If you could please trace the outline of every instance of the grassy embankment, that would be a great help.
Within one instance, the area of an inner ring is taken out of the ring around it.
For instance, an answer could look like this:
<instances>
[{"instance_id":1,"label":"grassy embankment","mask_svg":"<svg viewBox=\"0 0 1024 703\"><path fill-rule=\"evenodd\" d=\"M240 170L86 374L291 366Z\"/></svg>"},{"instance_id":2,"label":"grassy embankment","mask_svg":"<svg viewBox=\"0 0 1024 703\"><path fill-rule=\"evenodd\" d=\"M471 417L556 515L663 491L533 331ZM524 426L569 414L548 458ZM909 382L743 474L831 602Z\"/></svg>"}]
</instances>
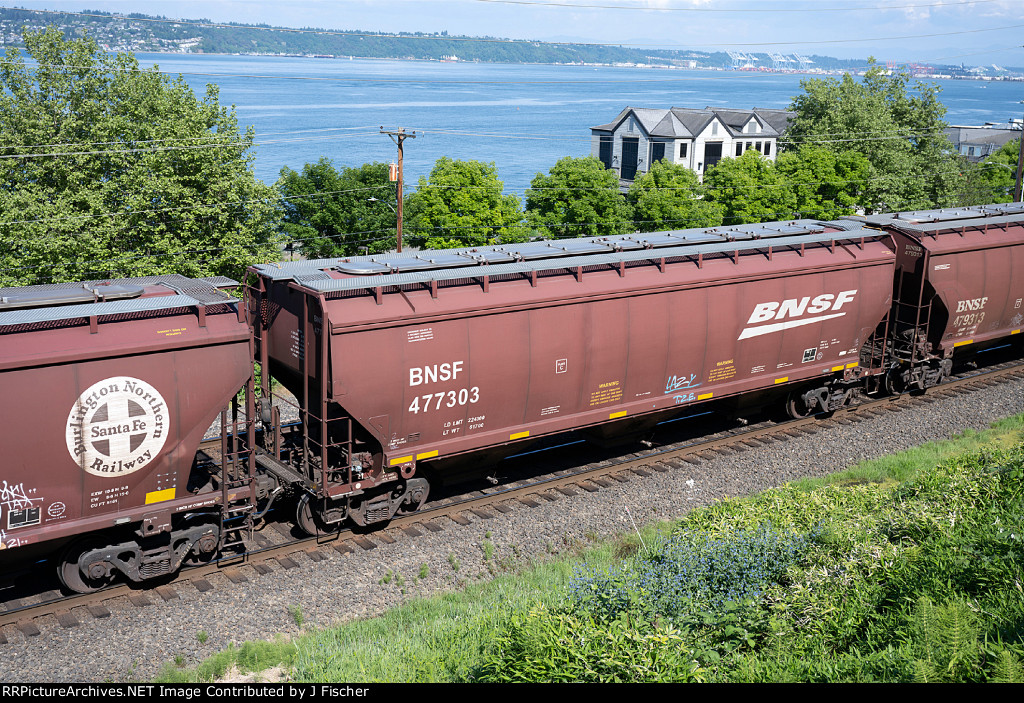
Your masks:
<instances>
[{"instance_id":1,"label":"grassy embankment","mask_svg":"<svg viewBox=\"0 0 1024 703\"><path fill-rule=\"evenodd\" d=\"M193 671L166 666L164 681L213 680L230 666L257 671L279 664L291 669L294 680L312 681L1024 681L1024 416L1020 415L986 430L859 465L827 480L808 481L698 510L678 521L587 548L578 559L535 564L451 594L410 603L379 618L306 633L289 641L249 643L217 654Z\"/></svg>"}]
</instances>

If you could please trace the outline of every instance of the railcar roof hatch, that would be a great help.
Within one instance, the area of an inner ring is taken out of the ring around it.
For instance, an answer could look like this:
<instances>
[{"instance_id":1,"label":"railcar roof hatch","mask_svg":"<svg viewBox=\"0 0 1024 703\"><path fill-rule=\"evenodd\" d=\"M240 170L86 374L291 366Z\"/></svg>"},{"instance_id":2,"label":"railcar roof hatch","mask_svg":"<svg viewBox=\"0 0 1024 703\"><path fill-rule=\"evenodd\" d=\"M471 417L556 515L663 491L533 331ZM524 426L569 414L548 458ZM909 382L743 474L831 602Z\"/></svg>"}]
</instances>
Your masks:
<instances>
[{"instance_id":1,"label":"railcar roof hatch","mask_svg":"<svg viewBox=\"0 0 1024 703\"><path fill-rule=\"evenodd\" d=\"M143 287L116 285L99 285L92 287L86 284L79 288L49 289L22 288L8 294L0 296L0 310L10 310L93 303L136 298L141 296L144 291Z\"/></svg>"}]
</instances>

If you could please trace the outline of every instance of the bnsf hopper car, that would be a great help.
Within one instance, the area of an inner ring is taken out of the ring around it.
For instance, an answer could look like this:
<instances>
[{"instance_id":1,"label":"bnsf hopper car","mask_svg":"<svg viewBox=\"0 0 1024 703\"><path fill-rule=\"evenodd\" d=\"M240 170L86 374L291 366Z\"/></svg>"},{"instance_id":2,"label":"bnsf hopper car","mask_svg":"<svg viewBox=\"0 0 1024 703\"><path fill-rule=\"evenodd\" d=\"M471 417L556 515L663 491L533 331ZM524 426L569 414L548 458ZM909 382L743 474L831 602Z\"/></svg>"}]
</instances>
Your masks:
<instances>
[{"instance_id":1,"label":"bnsf hopper car","mask_svg":"<svg viewBox=\"0 0 1024 703\"><path fill-rule=\"evenodd\" d=\"M0 289L0 383L5 401L0 408L0 466L0 569L10 578L16 563L57 554L59 578L72 590L86 592L108 583L117 573L135 581L176 571L184 559L211 557L223 542L232 507L250 504L251 472L246 452L227 451L227 478L204 474L196 453L206 430L251 378L250 332L237 303L210 282L173 275L124 280Z\"/></svg>"},{"instance_id":2,"label":"bnsf hopper car","mask_svg":"<svg viewBox=\"0 0 1024 703\"><path fill-rule=\"evenodd\" d=\"M293 497L296 524L311 533L347 522L368 526L420 508L435 482L482 468L540 438L575 429L597 439L640 435L662 420L709 402L785 407L792 416L835 410L857 393L923 389L942 381L956 360L1015 339L1024 326L1024 205L1010 204L846 219L835 222L805 221L262 265L249 269L244 306L217 289L229 283L172 276L0 290L0 383L6 400L0 413L0 567L8 576L30 561L52 559L66 588L91 591L118 576L137 581L173 572L185 561L211 558L235 543L279 495ZM204 432L221 416L221 451L198 451ZM294 403L300 422L281 422L281 407ZM258 405L250 392L255 369L262 381ZM272 377L290 392L273 403Z\"/></svg>"},{"instance_id":3,"label":"bnsf hopper car","mask_svg":"<svg viewBox=\"0 0 1024 703\"><path fill-rule=\"evenodd\" d=\"M269 456L257 459L265 470L304 488L297 519L308 530L349 519L362 525L389 519L400 511L415 510L425 499L431 482L467 464L487 463L545 435L581 428L600 434L636 432L701 401L784 390L795 413L841 406L866 375L883 372L883 360L861 351L884 347L886 319L891 303L895 255L890 234L855 223L798 222L512 245L465 250L257 266L250 298L259 362L299 400L304 414L300 437L287 441L278 432Z\"/></svg>"},{"instance_id":4,"label":"bnsf hopper car","mask_svg":"<svg viewBox=\"0 0 1024 703\"><path fill-rule=\"evenodd\" d=\"M896 269L891 341L887 361L890 367L885 379L890 392L931 387L949 375L954 359L965 359L991 347L1005 344L1008 339L1016 341L1024 323L1024 203L1003 204L872 216L861 219L866 224L892 233L896 249Z\"/></svg>"}]
</instances>

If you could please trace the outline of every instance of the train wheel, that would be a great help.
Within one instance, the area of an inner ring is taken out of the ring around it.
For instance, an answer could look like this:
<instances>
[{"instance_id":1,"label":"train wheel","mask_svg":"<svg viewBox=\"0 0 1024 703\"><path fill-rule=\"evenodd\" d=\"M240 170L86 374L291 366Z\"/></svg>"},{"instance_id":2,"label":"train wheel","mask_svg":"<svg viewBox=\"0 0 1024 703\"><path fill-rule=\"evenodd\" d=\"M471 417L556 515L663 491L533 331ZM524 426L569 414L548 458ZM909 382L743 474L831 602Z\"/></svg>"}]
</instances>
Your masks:
<instances>
[{"instance_id":1,"label":"train wheel","mask_svg":"<svg viewBox=\"0 0 1024 703\"><path fill-rule=\"evenodd\" d=\"M183 562L189 565L200 565L210 562L217 553L217 550L220 543L220 528L216 525L211 525L213 531L205 534L196 541L192 548L186 556Z\"/></svg>"},{"instance_id":2,"label":"train wheel","mask_svg":"<svg viewBox=\"0 0 1024 703\"><path fill-rule=\"evenodd\" d=\"M57 574L60 581L69 590L79 593L93 593L109 585L114 579L113 571L99 562L94 563L88 573L84 573L79 565L80 557L90 551L106 546L102 541L94 539L87 539L74 542L62 553L57 566Z\"/></svg>"},{"instance_id":3,"label":"train wheel","mask_svg":"<svg viewBox=\"0 0 1024 703\"><path fill-rule=\"evenodd\" d=\"M311 505L311 499L309 493L304 493L299 499L296 510L296 523L299 528L309 536L315 536L320 532L318 524L314 517L313 509Z\"/></svg>"},{"instance_id":4,"label":"train wheel","mask_svg":"<svg viewBox=\"0 0 1024 703\"><path fill-rule=\"evenodd\" d=\"M429 494L429 482L425 479L420 478L418 479L412 479L408 482L404 501L399 507L396 512L397 515L408 515L417 512L425 503Z\"/></svg>"},{"instance_id":5,"label":"train wheel","mask_svg":"<svg viewBox=\"0 0 1024 703\"><path fill-rule=\"evenodd\" d=\"M807 417L812 414L812 410L807 405L802 396L802 391L794 391L790 393L786 403L786 411L788 416L793 419L802 419Z\"/></svg>"}]
</instances>

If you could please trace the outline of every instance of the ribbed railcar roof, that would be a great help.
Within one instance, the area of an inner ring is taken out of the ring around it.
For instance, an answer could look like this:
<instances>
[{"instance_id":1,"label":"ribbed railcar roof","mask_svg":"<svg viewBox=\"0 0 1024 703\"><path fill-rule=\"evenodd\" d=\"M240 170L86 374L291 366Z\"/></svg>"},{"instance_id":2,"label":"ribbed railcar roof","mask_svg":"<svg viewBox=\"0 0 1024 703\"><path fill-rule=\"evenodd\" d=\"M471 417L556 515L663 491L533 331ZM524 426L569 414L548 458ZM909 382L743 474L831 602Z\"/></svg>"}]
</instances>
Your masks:
<instances>
[{"instance_id":1,"label":"ribbed railcar roof","mask_svg":"<svg viewBox=\"0 0 1024 703\"><path fill-rule=\"evenodd\" d=\"M238 302L217 287L236 283L230 279L217 277L209 279L192 279L176 274L147 277L115 279L21 287L0 288L0 326L7 326L77 319L94 316L105 316L176 309L186 307L233 303ZM140 288L162 284L177 294L173 295L122 298L97 302L91 301L91 291L114 287L121 288ZM45 293L66 293L75 290L81 290L88 295L80 302L61 304L56 295L48 302ZM36 307L25 307L19 299L43 301ZM9 310L3 311L4 303L8 303Z\"/></svg>"},{"instance_id":2,"label":"ribbed railcar roof","mask_svg":"<svg viewBox=\"0 0 1024 703\"><path fill-rule=\"evenodd\" d=\"M830 222L799 220L793 222L741 225L725 227L547 241L434 251L426 251L260 265L253 267L259 274L273 280L293 280L314 290L323 292L507 274L520 273L676 257L763 250L770 246L779 249L833 241L887 236L876 230L866 229L852 221ZM333 270L353 277L336 279L326 274L324 270Z\"/></svg>"}]
</instances>

